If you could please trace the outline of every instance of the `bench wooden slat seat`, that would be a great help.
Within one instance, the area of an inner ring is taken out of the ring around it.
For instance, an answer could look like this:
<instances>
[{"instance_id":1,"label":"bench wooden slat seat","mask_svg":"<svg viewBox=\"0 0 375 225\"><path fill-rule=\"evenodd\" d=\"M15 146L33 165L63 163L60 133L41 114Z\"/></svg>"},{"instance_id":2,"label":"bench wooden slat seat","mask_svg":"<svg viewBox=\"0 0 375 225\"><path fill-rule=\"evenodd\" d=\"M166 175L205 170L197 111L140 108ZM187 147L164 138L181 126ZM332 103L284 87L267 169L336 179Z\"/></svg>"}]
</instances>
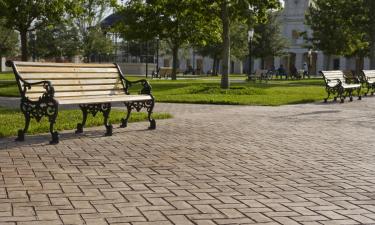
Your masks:
<instances>
[{"instance_id":1,"label":"bench wooden slat seat","mask_svg":"<svg viewBox=\"0 0 375 225\"><path fill-rule=\"evenodd\" d=\"M121 102L125 101L129 102L136 101L148 101L153 99L150 96L146 95L126 95L128 96L112 95L114 96L108 95L110 96L90 96L86 97L66 98L57 98L56 100L59 104L63 105L70 104L86 104L97 103L116 102Z\"/></svg>"},{"instance_id":2,"label":"bench wooden slat seat","mask_svg":"<svg viewBox=\"0 0 375 225\"><path fill-rule=\"evenodd\" d=\"M126 127L130 114L133 109L139 111L143 108L147 109L150 125L149 129L155 129L156 125L155 120L151 118L155 101L151 91L151 87L146 80L141 80L132 82L126 79L117 64L85 64L63 63L46 63L24 62L8 61L7 66L12 67L16 78L21 97L21 110L25 117L25 128L18 131L18 141L23 141L29 125L30 119L34 118L38 121L45 116L49 119L52 138L51 144L55 144L59 142L58 133L54 131L54 126L58 112L58 105L78 105L82 111L83 115L82 123L77 124L77 128L76 133L82 133L85 125L88 113L95 115L99 112L103 113L107 136L112 135L112 125L108 123L109 116L111 108L111 103L118 102L123 102L127 109L127 114L122 120L121 127ZM136 95L129 94L129 87L137 84L143 86L140 92Z\"/></svg>"},{"instance_id":3,"label":"bench wooden slat seat","mask_svg":"<svg viewBox=\"0 0 375 225\"><path fill-rule=\"evenodd\" d=\"M320 73L323 77L325 82L326 87L326 91L328 95L324 100L326 103L331 94L335 94L334 99L335 102L339 97L342 103L343 103L346 97L349 97L351 102L353 99L353 92L357 90L358 99L361 100L361 94L360 96L361 86L360 81L353 76L346 77L343 71L337 70L333 70L335 71L320 71Z\"/></svg>"},{"instance_id":4,"label":"bench wooden slat seat","mask_svg":"<svg viewBox=\"0 0 375 225\"><path fill-rule=\"evenodd\" d=\"M375 91L375 70L363 70L361 76L362 74L362 78L361 80L363 84L367 89L365 95L366 97L371 90L371 95L374 95Z\"/></svg>"}]
</instances>

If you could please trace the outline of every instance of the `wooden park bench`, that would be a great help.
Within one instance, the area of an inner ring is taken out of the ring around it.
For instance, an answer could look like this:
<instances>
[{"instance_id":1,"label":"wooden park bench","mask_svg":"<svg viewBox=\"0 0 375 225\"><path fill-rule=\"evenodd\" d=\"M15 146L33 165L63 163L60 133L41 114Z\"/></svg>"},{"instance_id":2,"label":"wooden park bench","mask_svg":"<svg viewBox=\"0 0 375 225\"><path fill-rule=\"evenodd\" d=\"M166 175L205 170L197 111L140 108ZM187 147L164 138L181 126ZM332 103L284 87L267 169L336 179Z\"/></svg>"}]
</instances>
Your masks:
<instances>
[{"instance_id":1,"label":"wooden park bench","mask_svg":"<svg viewBox=\"0 0 375 225\"><path fill-rule=\"evenodd\" d=\"M254 74L250 75L249 79L254 81L258 80L262 81L263 80L267 81L266 82L271 79L272 75L271 73L268 73L268 70L265 70L257 69Z\"/></svg>"},{"instance_id":2,"label":"wooden park bench","mask_svg":"<svg viewBox=\"0 0 375 225\"><path fill-rule=\"evenodd\" d=\"M367 89L365 96L367 96L371 89L371 95L374 95L375 89L375 70L363 70L362 73L362 78L361 80L364 86L365 85Z\"/></svg>"},{"instance_id":3,"label":"wooden park bench","mask_svg":"<svg viewBox=\"0 0 375 225\"><path fill-rule=\"evenodd\" d=\"M341 103L343 103L346 97L349 97L351 102L353 99L353 92L357 90L358 98L360 101L361 99L360 91L361 89L361 85L359 81L360 80L349 82L352 78L350 79L346 78L343 71L337 70L333 71L320 71L320 72L324 79L326 87L326 91L328 95L324 100L326 103L331 94L336 94L335 98L334 96L334 101L336 101L338 97L339 99L340 97Z\"/></svg>"},{"instance_id":4,"label":"wooden park bench","mask_svg":"<svg viewBox=\"0 0 375 225\"><path fill-rule=\"evenodd\" d=\"M152 74L152 77L155 78L167 78L172 77L172 73L173 69L172 67L160 67L157 72Z\"/></svg>"},{"instance_id":5,"label":"wooden park bench","mask_svg":"<svg viewBox=\"0 0 375 225\"><path fill-rule=\"evenodd\" d=\"M83 118L82 122L77 124L77 128L76 133L82 133L89 113L95 116L99 112L103 113L106 136L112 136L112 125L108 122L112 103L116 102L120 102L124 103L127 109L127 115L122 119L121 127L126 127L130 114L133 109L139 111L143 108L147 109L150 125L149 129L156 129L156 124L155 120L151 118L155 102L151 92L151 87L146 80L141 80L132 82L126 79L117 64L83 64L61 63L40 63L7 61L7 66L12 67L15 75L21 97L21 110L25 117L25 125L24 129L18 131L17 141L23 141L29 126L30 119L34 118L39 122L42 117L48 117L52 139L51 144L57 144L59 140L58 132L54 131L54 126L58 113L59 105L78 105L83 114ZM129 87L135 84L141 84L143 87L138 95L132 95L129 92Z\"/></svg>"}]
</instances>

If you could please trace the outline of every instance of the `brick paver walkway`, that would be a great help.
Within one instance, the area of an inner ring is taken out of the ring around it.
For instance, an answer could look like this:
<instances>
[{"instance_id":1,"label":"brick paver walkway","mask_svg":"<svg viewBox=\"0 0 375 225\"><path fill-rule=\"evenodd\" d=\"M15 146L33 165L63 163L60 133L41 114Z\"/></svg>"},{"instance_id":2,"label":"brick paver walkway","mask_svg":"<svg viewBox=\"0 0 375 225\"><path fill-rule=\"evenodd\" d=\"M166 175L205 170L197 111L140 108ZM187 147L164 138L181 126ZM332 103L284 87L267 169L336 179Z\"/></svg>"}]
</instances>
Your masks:
<instances>
[{"instance_id":1,"label":"brick paver walkway","mask_svg":"<svg viewBox=\"0 0 375 225\"><path fill-rule=\"evenodd\" d=\"M71 131L61 134L61 144L54 146L46 145L50 135L30 137L23 143L15 143L10 139L0 139L0 224L37 225L70 224L132 224L136 225L151 224L285 224L289 225L300 224L312 225L319 224L375 224L375 97L344 104L314 104L278 107L256 107L158 104L157 110L173 112L176 118L157 122L158 128L154 131L145 130L147 123L130 124L127 129L115 129L113 137L102 137L103 127L89 129L84 136L73 135Z\"/></svg>"}]
</instances>

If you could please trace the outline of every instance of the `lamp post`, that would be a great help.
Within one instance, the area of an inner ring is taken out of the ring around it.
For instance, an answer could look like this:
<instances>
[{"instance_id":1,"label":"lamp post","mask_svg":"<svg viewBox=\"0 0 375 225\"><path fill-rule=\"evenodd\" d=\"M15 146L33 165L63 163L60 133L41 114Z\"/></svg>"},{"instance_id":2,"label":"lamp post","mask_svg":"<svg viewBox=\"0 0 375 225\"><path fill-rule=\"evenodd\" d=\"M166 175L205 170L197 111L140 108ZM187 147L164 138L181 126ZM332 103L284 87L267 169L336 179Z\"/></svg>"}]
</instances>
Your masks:
<instances>
[{"instance_id":1,"label":"lamp post","mask_svg":"<svg viewBox=\"0 0 375 225\"><path fill-rule=\"evenodd\" d=\"M158 74L159 68L159 51L160 39L158 34L156 38L157 43L156 56L156 71Z\"/></svg>"},{"instance_id":2,"label":"lamp post","mask_svg":"<svg viewBox=\"0 0 375 225\"><path fill-rule=\"evenodd\" d=\"M146 41L146 78L148 78L148 59L149 47L149 43L150 42Z\"/></svg>"},{"instance_id":3,"label":"lamp post","mask_svg":"<svg viewBox=\"0 0 375 225\"><path fill-rule=\"evenodd\" d=\"M308 62L309 60L308 65L308 75L309 77L311 72L310 69L311 71L312 61L312 51L311 47L308 51Z\"/></svg>"},{"instance_id":4,"label":"lamp post","mask_svg":"<svg viewBox=\"0 0 375 225\"><path fill-rule=\"evenodd\" d=\"M248 35L249 51L249 56L248 60L249 58L248 65L249 63L248 68L248 77L249 81L251 79L252 65L251 66L252 62L252 42L254 35L254 29L252 29L248 31Z\"/></svg>"}]
</instances>

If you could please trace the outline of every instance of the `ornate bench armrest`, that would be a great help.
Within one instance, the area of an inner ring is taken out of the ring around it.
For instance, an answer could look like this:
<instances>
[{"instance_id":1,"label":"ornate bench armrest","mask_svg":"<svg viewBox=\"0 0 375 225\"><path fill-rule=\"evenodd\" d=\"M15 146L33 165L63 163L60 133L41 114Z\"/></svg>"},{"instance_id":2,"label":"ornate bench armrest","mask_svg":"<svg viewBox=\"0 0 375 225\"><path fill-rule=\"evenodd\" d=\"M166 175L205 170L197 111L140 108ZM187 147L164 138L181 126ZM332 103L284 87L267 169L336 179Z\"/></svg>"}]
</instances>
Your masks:
<instances>
[{"instance_id":1,"label":"ornate bench armrest","mask_svg":"<svg viewBox=\"0 0 375 225\"><path fill-rule=\"evenodd\" d=\"M337 81L337 84L333 87L341 86L342 85L342 81L339 79L326 79L327 81L327 86L328 84L329 83L335 81Z\"/></svg>"},{"instance_id":2,"label":"ornate bench armrest","mask_svg":"<svg viewBox=\"0 0 375 225\"><path fill-rule=\"evenodd\" d=\"M53 98L55 93L54 89L50 81L46 81L32 82L28 82L24 80L22 80L23 83L22 96L25 96L28 90L32 89L32 86L41 85L45 90L45 91L41 97L44 98Z\"/></svg>"},{"instance_id":3,"label":"ornate bench armrest","mask_svg":"<svg viewBox=\"0 0 375 225\"><path fill-rule=\"evenodd\" d=\"M151 95L152 93L152 88L148 81L144 79L135 81L130 81L124 78L123 77L123 81L125 86L125 90L126 94L129 94L129 88L133 86L135 84L141 84L143 86L139 93L142 94L146 94Z\"/></svg>"}]
</instances>

